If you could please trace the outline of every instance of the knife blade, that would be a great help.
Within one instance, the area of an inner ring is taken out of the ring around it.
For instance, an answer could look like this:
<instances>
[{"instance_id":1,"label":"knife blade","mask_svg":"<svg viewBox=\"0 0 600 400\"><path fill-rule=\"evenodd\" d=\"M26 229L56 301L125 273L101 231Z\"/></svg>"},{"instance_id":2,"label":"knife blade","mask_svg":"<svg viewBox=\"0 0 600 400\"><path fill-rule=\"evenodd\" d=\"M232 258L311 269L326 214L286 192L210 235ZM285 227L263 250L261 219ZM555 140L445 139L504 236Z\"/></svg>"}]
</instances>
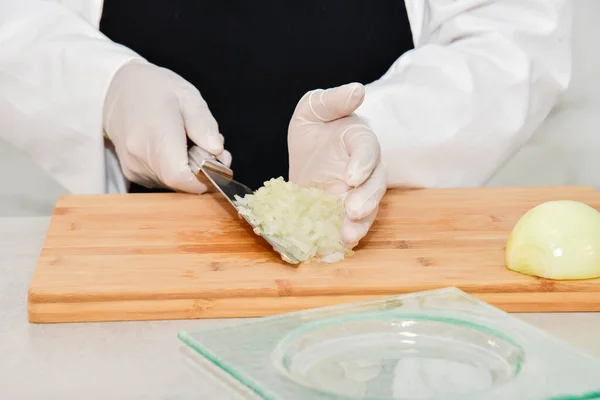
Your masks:
<instances>
[{"instance_id":1,"label":"knife blade","mask_svg":"<svg viewBox=\"0 0 600 400\"><path fill-rule=\"evenodd\" d=\"M228 201L243 218L254 230L255 226L250 222L248 218L241 214L237 205L235 195L242 197L246 195L255 193L249 187L233 179L233 171L214 157L205 153L196 146L192 146L188 152L189 165L193 173L198 178L201 172L210 182ZM286 251L264 235L259 235L265 240L281 255L283 260L292 264L298 264L300 261Z\"/></svg>"}]
</instances>

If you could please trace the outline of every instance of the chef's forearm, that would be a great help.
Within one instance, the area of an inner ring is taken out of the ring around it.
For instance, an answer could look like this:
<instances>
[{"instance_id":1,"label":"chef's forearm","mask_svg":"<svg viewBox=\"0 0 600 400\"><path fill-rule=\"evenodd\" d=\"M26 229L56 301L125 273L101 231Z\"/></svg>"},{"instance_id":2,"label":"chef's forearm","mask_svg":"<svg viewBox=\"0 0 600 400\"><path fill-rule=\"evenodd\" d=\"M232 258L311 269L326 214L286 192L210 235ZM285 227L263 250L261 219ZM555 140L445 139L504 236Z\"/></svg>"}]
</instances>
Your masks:
<instances>
[{"instance_id":1,"label":"chef's forearm","mask_svg":"<svg viewBox=\"0 0 600 400\"><path fill-rule=\"evenodd\" d=\"M368 86L365 103L356 113L364 118L379 137L386 166L389 186L436 187L477 186L485 183L511 155L515 153L547 116L559 96L567 87L570 77L570 38L571 6L568 1L559 0L481 1L477 5L472 1L456 1L453 6L440 6L433 0L428 2L430 17L415 49L401 57L384 77ZM461 4L471 6L461 10Z\"/></svg>"},{"instance_id":2,"label":"chef's forearm","mask_svg":"<svg viewBox=\"0 0 600 400\"><path fill-rule=\"evenodd\" d=\"M103 192L105 188L102 115L105 94L113 76L120 66L132 59L140 57L132 51L114 43L99 32L92 21L85 20L82 15L56 2L31 0L0 0L0 121L0 136L27 154L70 191L81 193Z\"/></svg>"}]
</instances>

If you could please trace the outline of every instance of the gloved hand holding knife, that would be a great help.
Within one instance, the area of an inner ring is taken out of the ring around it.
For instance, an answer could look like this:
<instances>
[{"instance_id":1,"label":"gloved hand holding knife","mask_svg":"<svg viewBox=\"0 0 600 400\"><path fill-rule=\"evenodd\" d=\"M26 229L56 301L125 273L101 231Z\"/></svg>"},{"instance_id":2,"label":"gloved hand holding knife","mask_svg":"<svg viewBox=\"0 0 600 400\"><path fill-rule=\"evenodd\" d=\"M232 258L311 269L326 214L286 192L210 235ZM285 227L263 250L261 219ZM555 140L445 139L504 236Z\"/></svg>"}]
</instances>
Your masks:
<instances>
[{"instance_id":1,"label":"gloved hand holding knife","mask_svg":"<svg viewBox=\"0 0 600 400\"><path fill-rule=\"evenodd\" d=\"M230 153L224 149L224 138L219 132L217 123L198 90L183 78L171 71L146 62L134 61L122 67L113 80L107 95L104 112L104 124L106 135L114 144L125 177L129 180L148 187L170 188L177 191L200 194L207 191L207 185L196 178L188 166L187 141L188 136L201 150L216 157L225 165L230 166L232 158Z\"/></svg>"}]
</instances>

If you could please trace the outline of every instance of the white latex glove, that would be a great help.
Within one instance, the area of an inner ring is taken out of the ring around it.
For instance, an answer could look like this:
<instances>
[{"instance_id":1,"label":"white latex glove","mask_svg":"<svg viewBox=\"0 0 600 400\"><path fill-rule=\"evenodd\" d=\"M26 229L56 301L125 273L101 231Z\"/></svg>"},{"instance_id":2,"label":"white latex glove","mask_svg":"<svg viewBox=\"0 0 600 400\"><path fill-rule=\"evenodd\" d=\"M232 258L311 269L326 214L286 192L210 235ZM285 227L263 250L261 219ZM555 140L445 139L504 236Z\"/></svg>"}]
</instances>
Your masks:
<instances>
[{"instance_id":1,"label":"white latex glove","mask_svg":"<svg viewBox=\"0 0 600 400\"><path fill-rule=\"evenodd\" d=\"M385 172L380 160L380 147L377 137L365 123L353 113L363 102L366 90L361 84L353 83L326 90L315 90L307 93L299 102L289 125L288 140L290 163L289 180L303 186L319 187L331 193L344 196L346 214L342 234L345 244L349 247L355 246L367 233L375 219L380 201L386 190L386 181Z\"/></svg>"},{"instance_id":2,"label":"white latex glove","mask_svg":"<svg viewBox=\"0 0 600 400\"><path fill-rule=\"evenodd\" d=\"M109 88L105 102L104 115L104 128L107 136L113 142L125 177L129 180L147 187L161 187L183 192L200 193L207 191L207 185L196 178L188 165L187 144L187 136L203 150L215 156L228 167L231 163L231 154L224 150L224 138L219 132L217 123L199 92L194 86L170 70L148 63L135 61L123 66L116 74Z\"/></svg>"}]
</instances>

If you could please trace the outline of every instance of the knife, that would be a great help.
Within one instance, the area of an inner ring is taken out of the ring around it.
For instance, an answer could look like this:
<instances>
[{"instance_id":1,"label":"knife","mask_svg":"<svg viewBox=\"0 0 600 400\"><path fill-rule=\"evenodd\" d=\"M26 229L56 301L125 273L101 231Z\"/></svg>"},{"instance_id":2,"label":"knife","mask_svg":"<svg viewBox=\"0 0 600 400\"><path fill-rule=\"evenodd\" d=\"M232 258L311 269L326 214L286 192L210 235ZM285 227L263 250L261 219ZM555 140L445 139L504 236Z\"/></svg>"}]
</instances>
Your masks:
<instances>
[{"instance_id":1,"label":"knife","mask_svg":"<svg viewBox=\"0 0 600 400\"><path fill-rule=\"evenodd\" d=\"M246 221L252 228L256 228L246 217L239 213L239 209L235 202L236 195L242 198L246 195L253 194L253 191L247 186L233 179L233 171L228 167L216 159L213 155L209 155L205 152L196 146L192 146L188 151L189 166L196 177L200 179L202 173L212 184L228 201L235 209ZM269 243L281 256L284 261L293 264L297 264L301 262L267 237L263 235L259 235Z\"/></svg>"}]
</instances>

